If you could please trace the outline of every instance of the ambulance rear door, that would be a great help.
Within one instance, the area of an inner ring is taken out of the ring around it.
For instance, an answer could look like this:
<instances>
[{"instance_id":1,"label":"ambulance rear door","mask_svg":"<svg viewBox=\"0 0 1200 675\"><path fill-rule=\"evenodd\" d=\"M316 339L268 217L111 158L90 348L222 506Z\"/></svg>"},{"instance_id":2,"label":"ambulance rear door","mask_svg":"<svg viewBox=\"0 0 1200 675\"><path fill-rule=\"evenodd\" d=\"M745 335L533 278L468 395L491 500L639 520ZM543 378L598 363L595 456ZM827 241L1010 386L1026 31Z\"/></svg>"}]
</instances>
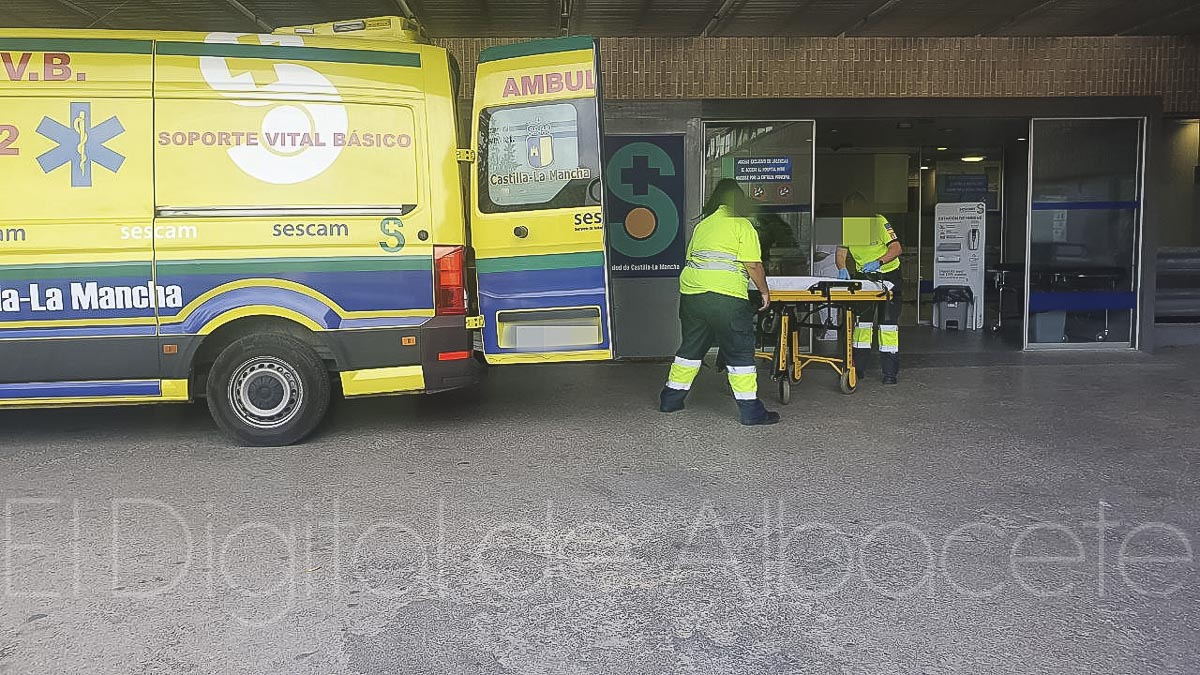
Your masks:
<instances>
[{"instance_id":1,"label":"ambulance rear door","mask_svg":"<svg viewBox=\"0 0 1200 675\"><path fill-rule=\"evenodd\" d=\"M596 43L591 37L570 37L494 47L481 52L475 86L472 127L476 146L475 169L471 182L471 242L474 252L480 313L483 321L483 351L489 364L605 360L613 356L601 181L600 85Z\"/></svg>"}]
</instances>

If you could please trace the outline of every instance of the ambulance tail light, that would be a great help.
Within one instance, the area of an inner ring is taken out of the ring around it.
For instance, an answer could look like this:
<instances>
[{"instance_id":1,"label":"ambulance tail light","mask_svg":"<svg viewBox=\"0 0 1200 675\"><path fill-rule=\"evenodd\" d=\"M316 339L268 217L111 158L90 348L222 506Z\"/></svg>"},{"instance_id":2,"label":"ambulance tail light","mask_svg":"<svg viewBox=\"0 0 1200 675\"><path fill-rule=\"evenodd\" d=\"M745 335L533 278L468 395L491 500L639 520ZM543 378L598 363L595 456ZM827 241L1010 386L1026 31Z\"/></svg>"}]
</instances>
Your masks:
<instances>
[{"instance_id":1,"label":"ambulance tail light","mask_svg":"<svg viewBox=\"0 0 1200 675\"><path fill-rule=\"evenodd\" d=\"M466 300L465 248L461 246L435 246L434 251L435 311L437 315L463 315L467 314Z\"/></svg>"}]
</instances>

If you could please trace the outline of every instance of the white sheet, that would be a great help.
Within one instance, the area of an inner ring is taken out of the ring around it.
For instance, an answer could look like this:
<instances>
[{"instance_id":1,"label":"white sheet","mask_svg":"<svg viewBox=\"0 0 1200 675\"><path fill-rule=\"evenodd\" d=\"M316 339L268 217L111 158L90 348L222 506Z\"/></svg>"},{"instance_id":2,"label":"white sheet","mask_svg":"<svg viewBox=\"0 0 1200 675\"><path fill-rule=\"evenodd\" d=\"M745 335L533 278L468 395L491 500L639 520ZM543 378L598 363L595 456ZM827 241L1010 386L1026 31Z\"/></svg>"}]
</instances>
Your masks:
<instances>
[{"instance_id":1,"label":"white sheet","mask_svg":"<svg viewBox=\"0 0 1200 675\"><path fill-rule=\"evenodd\" d=\"M784 291L806 291L816 284L823 281L838 281L837 277L801 276L768 276L767 280L769 289ZM892 288L893 284L887 281L875 282L867 280L855 280L861 283L862 290L869 291L878 291Z\"/></svg>"}]
</instances>

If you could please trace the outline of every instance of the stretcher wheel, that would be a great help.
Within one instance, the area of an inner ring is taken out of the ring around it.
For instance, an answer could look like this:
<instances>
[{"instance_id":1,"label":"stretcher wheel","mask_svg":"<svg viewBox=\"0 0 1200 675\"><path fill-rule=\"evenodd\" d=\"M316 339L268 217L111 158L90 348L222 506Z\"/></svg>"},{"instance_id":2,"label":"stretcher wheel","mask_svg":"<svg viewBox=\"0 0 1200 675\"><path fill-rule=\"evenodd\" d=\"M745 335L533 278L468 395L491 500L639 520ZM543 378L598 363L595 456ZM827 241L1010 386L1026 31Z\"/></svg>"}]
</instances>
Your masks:
<instances>
[{"instance_id":1,"label":"stretcher wheel","mask_svg":"<svg viewBox=\"0 0 1200 675\"><path fill-rule=\"evenodd\" d=\"M845 394L850 394L855 391L857 384L857 379L854 367L852 367L846 369L842 374L840 378L840 391Z\"/></svg>"},{"instance_id":2,"label":"stretcher wheel","mask_svg":"<svg viewBox=\"0 0 1200 675\"><path fill-rule=\"evenodd\" d=\"M784 376L779 378L778 392L781 404L786 405L790 403L791 397L791 383L789 377L785 374Z\"/></svg>"}]
</instances>

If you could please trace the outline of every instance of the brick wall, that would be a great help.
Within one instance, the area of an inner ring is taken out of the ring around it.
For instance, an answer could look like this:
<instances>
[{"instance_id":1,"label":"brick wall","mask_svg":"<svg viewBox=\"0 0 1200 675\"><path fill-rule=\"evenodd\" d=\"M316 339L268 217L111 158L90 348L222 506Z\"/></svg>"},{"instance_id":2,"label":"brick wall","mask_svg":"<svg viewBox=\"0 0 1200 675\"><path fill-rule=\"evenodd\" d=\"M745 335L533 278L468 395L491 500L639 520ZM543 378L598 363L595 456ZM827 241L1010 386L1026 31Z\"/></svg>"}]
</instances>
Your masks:
<instances>
[{"instance_id":1,"label":"brick wall","mask_svg":"<svg viewBox=\"0 0 1200 675\"><path fill-rule=\"evenodd\" d=\"M795 98L1162 96L1167 114L1200 115L1200 41L1174 37L1087 38L601 38L601 55L606 97L618 99ZM451 38L434 41L456 54L464 68L464 95L470 96L474 66L480 49L512 40L464 38Z\"/></svg>"}]
</instances>

